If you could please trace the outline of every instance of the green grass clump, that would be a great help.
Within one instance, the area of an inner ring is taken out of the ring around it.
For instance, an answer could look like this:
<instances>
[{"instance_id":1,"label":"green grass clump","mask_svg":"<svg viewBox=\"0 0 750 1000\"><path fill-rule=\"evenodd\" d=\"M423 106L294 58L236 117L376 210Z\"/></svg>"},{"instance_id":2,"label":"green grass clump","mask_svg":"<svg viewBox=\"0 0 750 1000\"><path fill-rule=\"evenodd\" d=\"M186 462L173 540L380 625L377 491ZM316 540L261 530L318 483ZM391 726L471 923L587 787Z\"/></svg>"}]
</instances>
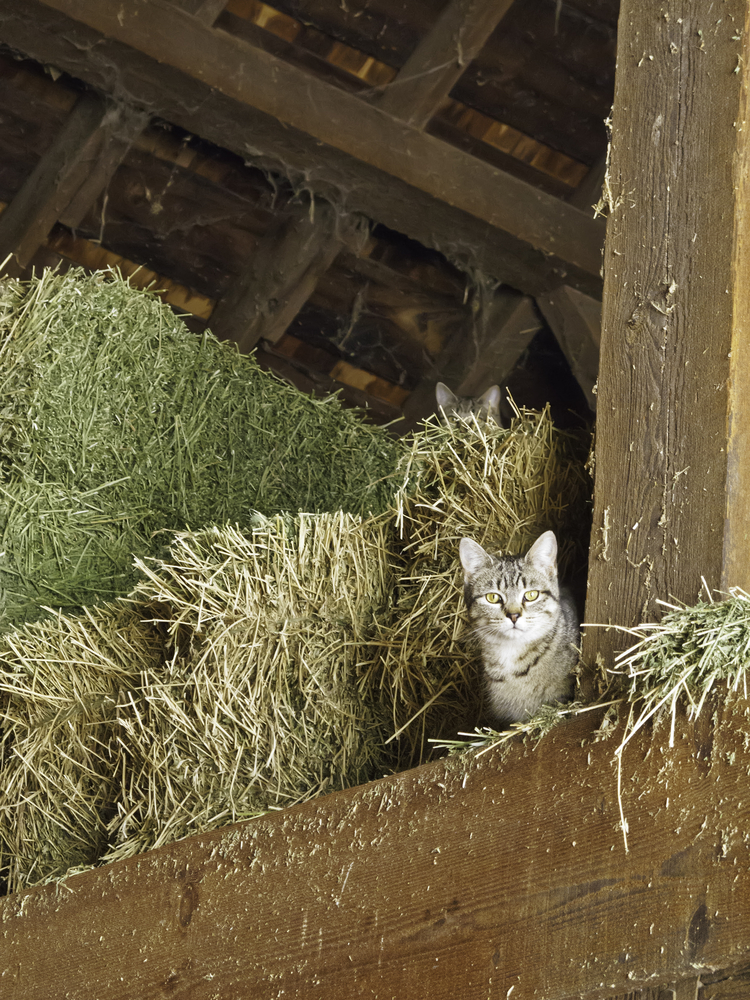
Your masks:
<instances>
[{"instance_id":1,"label":"green grass clump","mask_svg":"<svg viewBox=\"0 0 750 1000\"><path fill-rule=\"evenodd\" d=\"M344 409L336 398L314 399L296 390L209 334L197 338L155 295L134 289L119 276L70 272L64 275L47 272L27 283L5 282L0 293L0 582L4 604L0 628L38 617L44 605L69 611L129 592L136 578L132 558L156 553L165 541L160 532L228 522L247 527L256 511L269 516L284 511L379 513L389 504L399 445L383 429L366 424L356 412Z\"/></svg>"}]
</instances>

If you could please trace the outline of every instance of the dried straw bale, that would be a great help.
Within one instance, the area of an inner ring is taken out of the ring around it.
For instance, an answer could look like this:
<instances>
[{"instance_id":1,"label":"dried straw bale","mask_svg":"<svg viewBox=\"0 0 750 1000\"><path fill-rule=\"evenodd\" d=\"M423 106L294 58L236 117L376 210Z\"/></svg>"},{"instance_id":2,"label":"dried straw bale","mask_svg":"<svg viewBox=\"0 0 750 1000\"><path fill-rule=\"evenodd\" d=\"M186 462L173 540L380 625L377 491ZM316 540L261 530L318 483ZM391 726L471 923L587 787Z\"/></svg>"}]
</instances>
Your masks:
<instances>
[{"instance_id":1,"label":"dried straw bale","mask_svg":"<svg viewBox=\"0 0 750 1000\"><path fill-rule=\"evenodd\" d=\"M368 659L378 617L386 612L393 584L389 571L386 524L362 526L361 518L341 513L267 519L258 516L250 535L231 527L177 535L169 562L141 565L146 577L136 592L154 611L174 648L165 667L144 670L140 689L119 700L118 713L126 778L110 830L110 849L105 859L122 858L173 839L380 776L386 763L384 747L388 717L382 711L376 679L363 678L362 663Z\"/></svg>"},{"instance_id":2,"label":"dried straw bale","mask_svg":"<svg viewBox=\"0 0 750 1000\"><path fill-rule=\"evenodd\" d=\"M66 874L69 869L96 862L107 842L106 823L116 797L119 778L117 768L116 717L119 692L137 685L140 671L155 667L164 656L161 637L153 626L144 626L138 614L128 606L101 606L74 620L60 614L3 636L0 653L0 877L10 891Z\"/></svg>"},{"instance_id":3,"label":"dried straw bale","mask_svg":"<svg viewBox=\"0 0 750 1000\"><path fill-rule=\"evenodd\" d=\"M569 573L586 564L591 485L584 468L587 448L586 435L556 430L547 410L541 413L520 409L508 430L470 418L446 426L431 418L414 437L411 450L402 462L403 479L397 498L397 520L403 542L404 571L398 583L399 599L392 626L384 635L380 666L385 684L389 685L396 732L403 730L401 760L417 762L425 756L426 739L442 737L475 724L478 705L477 658L464 636L464 612L458 546L461 537L470 536L492 551L515 553L525 550L542 531L552 528L558 536L561 569Z\"/></svg>"},{"instance_id":4,"label":"dried straw bale","mask_svg":"<svg viewBox=\"0 0 750 1000\"><path fill-rule=\"evenodd\" d=\"M335 398L316 400L297 391L209 333L197 338L156 296L133 288L115 273L106 278L74 270L62 275L47 271L27 283L8 281L0 284L0 510L3 555L0 559L0 587L4 604L0 627L38 617L42 605L71 610L129 592L135 580L132 557L155 554L161 544L159 531L229 522L248 526L256 509L269 516L282 511L343 511L364 514L381 512L392 500L390 481L400 446L381 428L369 425Z\"/></svg>"}]
</instances>

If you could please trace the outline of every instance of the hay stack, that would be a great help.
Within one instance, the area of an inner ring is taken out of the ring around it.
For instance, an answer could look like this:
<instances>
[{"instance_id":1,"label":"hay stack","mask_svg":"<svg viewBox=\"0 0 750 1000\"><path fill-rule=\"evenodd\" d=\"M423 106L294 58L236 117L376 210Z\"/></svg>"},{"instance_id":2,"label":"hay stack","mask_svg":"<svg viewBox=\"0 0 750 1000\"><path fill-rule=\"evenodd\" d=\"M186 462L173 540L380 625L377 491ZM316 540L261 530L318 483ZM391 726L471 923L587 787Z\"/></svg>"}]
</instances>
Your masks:
<instances>
[{"instance_id":1,"label":"hay stack","mask_svg":"<svg viewBox=\"0 0 750 1000\"><path fill-rule=\"evenodd\" d=\"M11 891L64 875L69 869L93 864L99 859L108 841L107 825L122 774L118 771L117 708L121 693L138 686L140 673L157 667L164 657L162 640L154 626L145 626L136 611L124 605L109 605L87 611L83 617L74 620L60 614L3 637L0 690L0 878Z\"/></svg>"},{"instance_id":2,"label":"hay stack","mask_svg":"<svg viewBox=\"0 0 750 1000\"><path fill-rule=\"evenodd\" d=\"M0 717L3 727L0 762L0 871L11 891L65 873L69 868L130 856L172 840L380 776L389 763L385 746L391 713L383 709L379 679L366 669L380 616L387 614L393 586L388 557L389 529L384 521L363 524L360 517L341 513L257 519L248 536L231 527L177 535L170 560L140 566L145 574L132 608L123 603L98 608L77 620L59 615L5 636L0 654Z\"/></svg>"},{"instance_id":3,"label":"hay stack","mask_svg":"<svg viewBox=\"0 0 750 1000\"><path fill-rule=\"evenodd\" d=\"M63 874L72 867L125 857L172 840L418 763L428 755L427 741L471 724L478 689L475 660L464 639L457 543L466 534L491 548L517 553L549 526L557 530L563 566L585 562L590 491L581 437L556 431L548 415L519 412L510 431L469 421L445 427L434 422L401 444L331 400L310 400L210 336L195 338L161 303L120 281L77 273L0 286L0 380L5 402L0 414L0 518L5 556L0 569L8 622L52 612L50 620L21 627L0 639L0 875L12 890ZM102 604L139 580L131 601ZM77 618L64 610L99 602ZM170 556L155 557L170 539Z\"/></svg>"},{"instance_id":4,"label":"hay stack","mask_svg":"<svg viewBox=\"0 0 750 1000\"><path fill-rule=\"evenodd\" d=\"M44 605L74 612L87 605L128 593L135 582L133 556L155 555L164 543L158 532L230 522L248 527L256 510L269 516L284 511L342 511L366 515L384 510L393 498L390 482L400 447L382 428L367 425L353 410L344 410L337 399L316 400L297 391L210 334L197 337L153 294L136 290L114 273L106 278L73 270L63 275L46 272L28 283L0 282L0 520L3 553L0 559L1 629L38 617Z\"/></svg>"},{"instance_id":5,"label":"hay stack","mask_svg":"<svg viewBox=\"0 0 750 1000\"><path fill-rule=\"evenodd\" d=\"M383 678L396 711L395 730L404 730L399 759L416 763L424 758L428 739L448 736L476 724L479 691L477 659L466 638L458 544L462 536L472 537L490 550L513 554L525 551L540 533L552 527L560 545L559 562L563 576L586 568L592 487L585 466L588 443L586 434L557 431L547 410L541 413L518 409L509 431L471 418L445 426L431 418L414 437L411 450L403 462L403 479L397 498L397 521L403 544L404 569L398 585L399 600L381 652Z\"/></svg>"},{"instance_id":6,"label":"hay stack","mask_svg":"<svg viewBox=\"0 0 750 1000\"><path fill-rule=\"evenodd\" d=\"M112 847L106 858L123 857L173 839L377 777L385 768L385 722L378 693L363 675L362 664L368 657L378 618L386 612L393 585L388 566L385 525L374 531L355 516L341 514L258 519L248 537L231 527L177 535L170 561L143 568L146 575L136 594L158 613L173 650L164 669L145 671L137 696L121 700L118 717L132 781L118 803L118 815L110 827Z\"/></svg>"}]
</instances>

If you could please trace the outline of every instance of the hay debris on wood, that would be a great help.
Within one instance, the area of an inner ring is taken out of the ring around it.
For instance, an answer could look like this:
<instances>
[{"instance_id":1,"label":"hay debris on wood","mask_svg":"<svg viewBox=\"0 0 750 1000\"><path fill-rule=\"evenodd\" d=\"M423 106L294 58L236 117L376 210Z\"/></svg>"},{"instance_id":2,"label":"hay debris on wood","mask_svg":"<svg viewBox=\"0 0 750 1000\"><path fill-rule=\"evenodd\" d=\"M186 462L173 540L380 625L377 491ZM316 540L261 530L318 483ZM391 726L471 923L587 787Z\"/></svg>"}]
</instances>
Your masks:
<instances>
[{"instance_id":1,"label":"hay debris on wood","mask_svg":"<svg viewBox=\"0 0 750 1000\"><path fill-rule=\"evenodd\" d=\"M46 271L29 282L0 282L0 587L4 604L0 629L40 616L43 605L74 612L87 605L127 593L134 583L133 556L155 555L163 544L159 531L229 522L248 527L256 510L268 516L284 511L379 513L390 504L399 446L384 429L369 425L335 398L314 399L294 389L209 333L197 338L155 295L133 288L116 273L89 275L75 269L63 275Z\"/></svg>"}]
</instances>

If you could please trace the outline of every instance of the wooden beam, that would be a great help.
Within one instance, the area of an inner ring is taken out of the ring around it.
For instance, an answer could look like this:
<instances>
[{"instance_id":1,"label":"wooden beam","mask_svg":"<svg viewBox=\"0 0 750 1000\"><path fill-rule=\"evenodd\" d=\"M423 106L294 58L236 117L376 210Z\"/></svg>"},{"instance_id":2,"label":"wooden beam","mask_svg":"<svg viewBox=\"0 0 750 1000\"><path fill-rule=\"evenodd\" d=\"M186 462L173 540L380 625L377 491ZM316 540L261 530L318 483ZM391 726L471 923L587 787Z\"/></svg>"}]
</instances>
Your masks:
<instances>
[{"instance_id":1,"label":"wooden beam","mask_svg":"<svg viewBox=\"0 0 750 1000\"><path fill-rule=\"evenodd\" d=\"M423 129L443 103L457 81L482 48L497 25L505 15L514 0L450 0L437 19L392 82L388 84L377 104L381 109L419 129Z\"/></svg>"},{"instance_id":2,"label":"wooden beam","mask_svg":"<svg viewBox=\"0 0 750 1000\"><path fill-rule=\"evenodd\" d=\"M227 0L177 0L176 6L197 18L202 23L210 28L227 5Z\"/></svg>"},{"instance_id":3,"label":"wooden beam","mask_svg":"<svg viewBox=\"0 0 750 1000\"><path fill-rule=\"evenodd\" d=\"M494 296L488 309L478 319L470 345L464 355L462 379L457 390L460 395L478 395L494 383L502 384L523 352L543 325L530 297L518 294L508 289L500 289Z\"/></svg>"},{"instance_id":4,"label":"wooden beam","mask_svg":"<svg viewBox=\"0 0 750 1000\"><path fill-rule=\"evenodd\" d=\"M669 749L668 729L637 733L623 756L622 806L629 825L629 854L623 850L613 752L620 728L610 740L594 742L591 714L560 727L537 744L516 742L509 751L445 760L250 821L186 839L141 856L0 900L0 975L4 1000L46 1000L51 996L141 1000L170 992L193 999L252 997L407 997L411 1000L570 1000L595 1000L692 981L703 971L739 969L750 960L750 882L745 831L748 824L746 702L728 705L723 698L694 725L679 718L676 745Z\"/></svg>"},{"instance_id":5,"label":"wooden beam","mask_svg":"<svg viewBox=\"0 0 750 1000\"><path fill-rule=\"evenodd\" d=\"M532 249L529 243L496 229L456 205L445 202L331 146L320 143L301 130L281 123L277 118L225 96L199 80L108 38L34 0L0 0L0 40L38 61L55 66L101 90L144 109L237 154L263 169L282 173L347 211L359 212L440 251L464 270L484 272L532 295L555 286L564 280L594 294L600 294L601 278L566 263L556 257ZM572 228L581 214L568 206Z\"/></svg>"},{"instance_id":6,"label":"wooden beam","mask_svg":"<svg viewBox=\"0 0 750 1000\"><path fill-rule=\"evenodd\" d=\"M725 0L719 23L702 0L669 0L655 7L649 0L623 0L618 41L618 64L609 173L610 210L605 257L605 284L596 445L596 484L586 621L627 626L660 616L656 599L694 602L707 588L724 590L733 585L750 589L750 370L750 221L747 93L750 82L749 6L746 0ZM583 653L609 657L628 640L619 633L588 629Z\"/></svg>"},{"instance_id":7,"label":"wooden beam","mask_svg":"<svg viewBox=\"0 0 750 1000\"><path fill-rule=\"evenodd\" d=\"M429 372L422 378L404 406L404 429L414 429L420 421L436 411L435 386L438 381L444 381L461 395L476 395L496 383L502 383L525 348L542 326L531 299L512 289L503 287L487 291L489 298L477 311L467 308L465 322L448 341ZM481 288L476 292L481 297L483 293Z\"/></svg>"},{"instance_id":8,"label":"wooden beam","mask_svg":"<svg viewBox=\"0 0 750 1000\"><path fill-rule=\"evenodd\" d=\"M453 204L491 227L508 233L538 251L553 254L566 263L594 275L600 270L601 226L572 207L431 136L400 122L376 107L222 31L208 29L191 16L160 0L121 0L116 7L93 0L44 0L44 5L64 13L99 32L194 77L234 99L255 108L439 200Z\"/></svg>"},{"instance_id":9,"label":"wooden beam","mask_svg":"<svg viewBox=\"0 0 750 1000\"><path fill-rule=\"evenodd\" d=\"M237 279L227 295L220 301L211 317L211 328L220 338L234 340L243 352L249 352L262 338L274 343L281 338L294 318L313 292L320 277L332 264L343 244L338 232L335 212L326 202L317 201L309 206L299 206L286 217L280 219L260 241L245 273Z\"/></svg>"},{"instance_id":10,"label":"wooden beam","mask_svg":"<svg viewBox=\"0 0 750 1000\"><path fill-rule=\"evenodd\" d=\"M90 177L91 162L84 166L87 151L91 150L92 141L101 142L100 133L107 111L106 103L94 95L85 94L75 104L53 142L0 218L0 261L13 252L19 267L23 269L72 200L83 195Z\"/></svg>"},{"instance_id":11,"label":"wooden beam","mask_svg":"<svg viewBox=\"0 0 750 1000\"><path fill-rule=\"evenodd\" d=\"M596 388L599 366L599 349L601 334L601 302L566 286L562 286L547 294L537 297L536 302L555 336L570 366L572 372L584 393L591 409L596 410Z\"/></svg>"},{"instance_id":12,"label":"wooden beam","mask_svg":"<svg viewBox=\"0 0 750 1000\"><path fill-rule=\"evenodd\" d=\"M593 211L594 206L598 203L602 195L602 191L605 178L607 162L607 155L606 150L590 168L586 175L567 199L568 203L585 212Z\"/></svg>"}]
</instances>

